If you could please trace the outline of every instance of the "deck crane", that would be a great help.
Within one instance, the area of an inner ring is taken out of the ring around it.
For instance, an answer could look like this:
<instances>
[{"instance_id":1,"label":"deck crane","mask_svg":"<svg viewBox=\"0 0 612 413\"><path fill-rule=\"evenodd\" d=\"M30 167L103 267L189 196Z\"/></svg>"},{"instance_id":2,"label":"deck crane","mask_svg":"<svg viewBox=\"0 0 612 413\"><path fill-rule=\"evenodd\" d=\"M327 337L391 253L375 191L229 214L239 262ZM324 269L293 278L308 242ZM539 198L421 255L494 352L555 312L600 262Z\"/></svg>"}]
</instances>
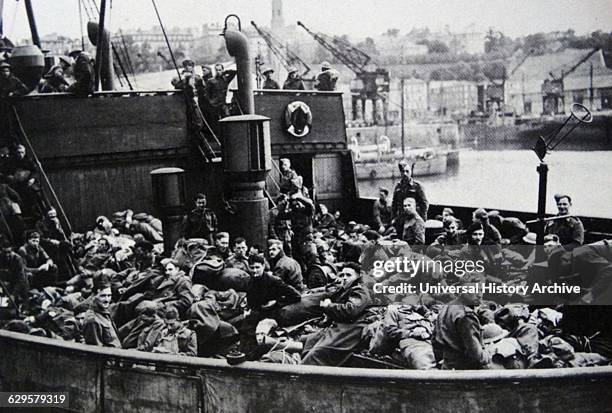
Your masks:
<instances>
[{"instance_id":1,"label":"deck crane","mask_svg":"<svg viewBox=\"0 0 612 413\"><path fill-rule=\"evenodd\" d=\"M310 71L310 68L307 63L269 32L257 26L255 22L251 20L251 24L266 43L269 49L276 57L284 68L288 71L291 66L297 68L301 78L304 80Z\"/></svg>"},{"instance_id":2,"label":"deck crane","mask_svg":"<svg viewBox=\"0 0 612 413\"><path fill-rule=\"evenodd\" d=\"M599 48L594 48L574 64L569 70L562 70L558 76L553 71L549 72L550 79L545 79L542 85L543 103L544 113L550 114L551 113L564 113L565 100L564 91L564 78L572 73L592 56L600 50Z\"/></svg>"},{"instance_id":3,"label":"deck crane","mask_svg":"<svg viewBox=\"0 0 612 413\"><path fill-rule=\"evenodd\" d=\"M334 37L318 32L314 32L307 28L302 22L298 21L297 24L303 28L320 44L329 51L339 60L356 74L356 78L351 84L352 106L352 120L366 119L366 103L369 99L372 103L372 118L376 124L386 125L387 121L387 111L390 75L387 69L378 67L374 70L368 70L368 66L372 61L371 57L362 50L355 47L340 38ZM377 102L380 100L382 104L382 110L379 114Z\"/></svg>"},{"instance_id":4,"label":"deck crane","mask_svg":"<svg viewBox=\"0 0 612 413\"><path fill-rule=\"evenodd\" d=\"M486 106L489 111L492 111L495 106L501 110L505 102L505 84L508 79L512 77L517 70L522 66L529 56L533 54L535 50L531 48L520 60L512 70L511 69L509 76L505 66L503 66L503 70L501 78L501 81L490 78L490 83L486 90Z\"/></svg>"}]
</instances>

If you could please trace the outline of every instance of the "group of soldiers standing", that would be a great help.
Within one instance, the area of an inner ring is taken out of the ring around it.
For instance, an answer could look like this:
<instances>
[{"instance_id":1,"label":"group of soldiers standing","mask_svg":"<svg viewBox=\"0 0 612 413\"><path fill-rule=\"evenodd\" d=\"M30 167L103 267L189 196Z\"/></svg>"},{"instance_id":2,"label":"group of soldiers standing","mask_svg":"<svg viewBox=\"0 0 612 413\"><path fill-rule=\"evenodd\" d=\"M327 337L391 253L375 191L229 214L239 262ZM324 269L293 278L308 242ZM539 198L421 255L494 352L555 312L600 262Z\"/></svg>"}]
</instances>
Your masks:
<instances>
[{"instance_id":1,"label":"group of soldiers standing","mask_svg":"<svg viewBox=\"0 0 612 413\"><path fill-rule=\"evenodd\" d=\"M315 78L314 88L319 91L333 91L336 89L336 85L338 78L338 72L332 68L328 61L321 62L321 71ZM282 88L284 90L305 90L306 88L304 82L299 75L296 67L289 67L287 77ZM260 71L264 77L262 89L281 89L279 85L272 77L274 70L271 68L265 68Z\"/></svg>"}]
</instances>

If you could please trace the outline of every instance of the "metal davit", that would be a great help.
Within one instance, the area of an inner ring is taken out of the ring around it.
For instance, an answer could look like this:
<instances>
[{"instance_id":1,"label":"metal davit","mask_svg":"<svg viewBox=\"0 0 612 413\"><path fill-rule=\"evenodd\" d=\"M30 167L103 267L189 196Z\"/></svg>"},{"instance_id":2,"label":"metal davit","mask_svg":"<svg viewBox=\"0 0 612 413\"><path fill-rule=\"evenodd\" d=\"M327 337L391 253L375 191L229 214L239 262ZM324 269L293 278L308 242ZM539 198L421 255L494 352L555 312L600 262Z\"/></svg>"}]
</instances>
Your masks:
<instances>
[{"instance_id":1,"label":"metal davit","mask_svg":"<svg viewBox=\"0 0 612 413\"><path fill-rule=\"evenodd\" d=\"M170 412L313 412L444 412L448 411L481 412L547 412L551 411L594 412L610 411L612 404L612 366L567 369L522 370L442 371L386 370L285 365L247 362L231 367L223 360L161 355L130 350L102 348L0 330L0 377L1 391L60 391L69 393L70 411L95 412Z\"/></svg>"}]
</instances>

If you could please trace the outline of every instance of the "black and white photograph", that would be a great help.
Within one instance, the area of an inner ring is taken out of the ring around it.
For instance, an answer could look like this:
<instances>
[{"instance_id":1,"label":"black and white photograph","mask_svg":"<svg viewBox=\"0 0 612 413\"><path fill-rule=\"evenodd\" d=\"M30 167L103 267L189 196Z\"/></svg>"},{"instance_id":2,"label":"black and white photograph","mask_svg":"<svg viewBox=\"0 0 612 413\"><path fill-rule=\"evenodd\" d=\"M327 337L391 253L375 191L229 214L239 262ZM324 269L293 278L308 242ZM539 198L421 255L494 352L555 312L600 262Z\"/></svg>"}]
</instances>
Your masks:
<instances>
[{"instance_id":1,"label":"black and white photograph","mask_svg":"<svg viewBox=\"0 0 612 413\"><path fill-rule=\"evenodd\" d=\"M162 413L439 412L485 413L612 412L612 3L608 0L226 0L0 0L0 412Z\"/></svg>"}]
</instances>

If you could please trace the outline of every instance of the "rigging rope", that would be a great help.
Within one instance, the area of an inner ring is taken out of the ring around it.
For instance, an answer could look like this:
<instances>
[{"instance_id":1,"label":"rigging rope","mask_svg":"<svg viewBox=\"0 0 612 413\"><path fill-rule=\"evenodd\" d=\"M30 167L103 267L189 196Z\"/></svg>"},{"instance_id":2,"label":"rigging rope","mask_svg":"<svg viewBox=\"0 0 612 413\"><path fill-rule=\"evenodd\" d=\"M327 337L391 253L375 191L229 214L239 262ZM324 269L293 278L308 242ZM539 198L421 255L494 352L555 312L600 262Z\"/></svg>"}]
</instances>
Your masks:
<instances>
[{"instance_id":1,"label":"rigging rope","mask_svg":"<svg viewBox=\"0 0 612 413\"><path fill-rule=\"evenodd\" d=\"M81 50L85 50L84 34L83 25L82 5L82 4L81 0L78 0L79 20L80 31L81 39Z\"/></svg>"},{"instance_id":2,"label":"rigging rope","mask_svg":"<svg viewBox=\"0 0 612 413\"><path fill-rule=\"evenodd\" d=\"M183 79L177 65L175 57L171 46L164 27L162 20L156 5L155 0L151 0L158 19L159 23L167 45L170 54L176 71L178 75L179 81Z\"/></svg>"}]
</instances>

